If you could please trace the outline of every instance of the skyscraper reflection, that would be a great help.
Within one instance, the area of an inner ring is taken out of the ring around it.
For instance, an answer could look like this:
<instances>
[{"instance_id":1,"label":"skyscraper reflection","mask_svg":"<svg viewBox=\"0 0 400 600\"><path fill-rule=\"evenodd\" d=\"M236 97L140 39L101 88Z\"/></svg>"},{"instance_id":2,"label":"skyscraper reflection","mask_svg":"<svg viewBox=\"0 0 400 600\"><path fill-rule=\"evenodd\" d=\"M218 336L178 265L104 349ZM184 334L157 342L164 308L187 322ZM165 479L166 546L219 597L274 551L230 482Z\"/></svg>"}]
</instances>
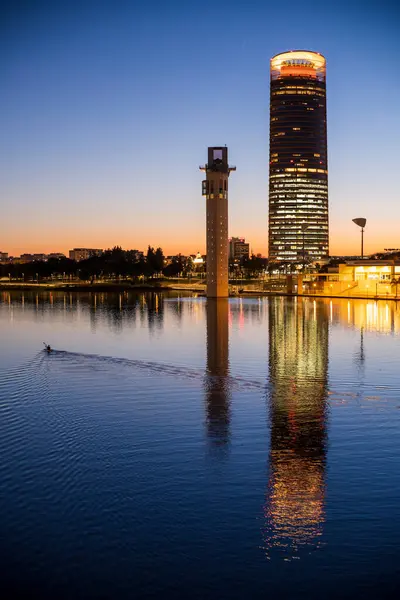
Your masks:
<instances>
[{"instance_id":1,"label":"skyscraper reflection","mask_svg":"<svg viewBox=\"0 0 400 600\"><path fill-rule=\"evenodd\" d=\"M328 334L328 307L324 304L306 300L287 300L275 298L269 303L269 383L268 394L271 434L269 487L265 511L266 523L265 539L267 552L276 549L293 552L305 545L317 545L324 519L325 473L327 433L327 406Z\"/></svg>"},{"instance_id":2,"label":"skyscraper reflection","mask_svg":"<svg viewBox=\"0 0 400 600\"><path fill-rule=\"evenodd\" d=\"M229 440L230 406L230 397L228 376L229 372L229 326L228 322L229 308L228 299L224 298L217 299L207 298L207 371L205 381L205 392L207 423L207 431L210 442L213 447L226 447Z\"/></svg>"}]
</instances>

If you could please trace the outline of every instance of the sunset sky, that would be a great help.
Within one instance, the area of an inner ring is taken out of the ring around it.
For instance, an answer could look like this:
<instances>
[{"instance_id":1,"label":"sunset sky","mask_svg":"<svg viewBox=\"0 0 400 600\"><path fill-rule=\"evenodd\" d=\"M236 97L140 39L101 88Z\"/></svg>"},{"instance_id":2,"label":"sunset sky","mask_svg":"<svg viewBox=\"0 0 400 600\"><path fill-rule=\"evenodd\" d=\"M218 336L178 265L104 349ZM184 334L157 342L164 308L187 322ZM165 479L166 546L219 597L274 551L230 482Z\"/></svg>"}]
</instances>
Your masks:
<instances>
[{"instance_id":1,"label":"sunset sky","mask_svg":"<svg viewBox=\"0 0 400 600\"><path fill-rule=\"evenodd\" d=\"M307 49L321 52L327 59L328 132L331 254L357 254L360 247L359 229L350 221L355 217L366 217L365 253L400 246L400 53L399 48L400 10L394 1L328 1L313 3L230 0L127 2L22 1L3 9L0 27L0 154L0 250L16 255L25 252L66 252L73 247L122 247L144 249L148 244L161 246L166 254L205 252L205 201L201 195L202 174L197 168L206 162L207 146L228 145L230 163L238 167L231 177L229 201L230 235L245 236L254 252L267 253L269 87L269 58L287 49Z\"/></svg>"}]
</instances>

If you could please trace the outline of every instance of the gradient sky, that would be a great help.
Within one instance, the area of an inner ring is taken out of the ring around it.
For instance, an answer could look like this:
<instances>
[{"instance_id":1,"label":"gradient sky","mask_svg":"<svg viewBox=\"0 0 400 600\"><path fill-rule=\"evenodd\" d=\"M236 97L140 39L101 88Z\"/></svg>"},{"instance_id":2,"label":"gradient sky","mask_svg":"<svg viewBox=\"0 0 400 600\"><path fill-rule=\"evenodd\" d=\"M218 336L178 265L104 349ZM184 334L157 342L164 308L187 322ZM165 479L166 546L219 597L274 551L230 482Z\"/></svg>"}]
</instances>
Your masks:
<instances>
[{"instance_id":1,"label":"gradient sky","mask_svg":"<svg viewBox=\"0 0 400 600\"><path fill-rule=\"evenodd\" d=\"M365 252L371 252L388 247L400 247L400 53L399 49L400 11L395 1L369 1L276 2L247 0L131 2L10 0L8 8L3 2L0 26L0 197L1 201L0 250L17 255L23 252L67 251L73 247L110 247L117 244L127 248L145 249L148 244L161 245L166 254L205 251L205 201L201 195L202 174L197 167L207 161L207 146L228 145L230 163L238 167L230 179L230 235L246 236L253 251L267 254L269 87L269 58L288 49L307 49L321 52L327 59L328 134L330 211L330 254L359 253L360 232L350 219L361 216L366 217Z\"/></svg>"}]
</instances>

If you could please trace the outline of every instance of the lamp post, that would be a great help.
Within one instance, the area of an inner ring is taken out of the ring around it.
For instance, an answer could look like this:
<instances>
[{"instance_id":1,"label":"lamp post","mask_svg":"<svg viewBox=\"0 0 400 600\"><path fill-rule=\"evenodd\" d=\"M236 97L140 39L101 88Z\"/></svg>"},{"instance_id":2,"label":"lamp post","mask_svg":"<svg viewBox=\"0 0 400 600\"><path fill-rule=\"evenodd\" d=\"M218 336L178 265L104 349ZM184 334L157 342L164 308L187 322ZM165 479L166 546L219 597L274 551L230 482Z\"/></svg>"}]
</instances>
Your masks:
<instances>
[{"instance_id":1,"label":"lamp post","mask_svg":"<svg viewBox=\"0 0 400 600\"><path fill-rule=\"evenodd\" d=\"M361 259L363 259L363 238L364 228L366 224L366 219L364 218L356 218L351 220L361 228Z\"/></svg>"}]
</instances>

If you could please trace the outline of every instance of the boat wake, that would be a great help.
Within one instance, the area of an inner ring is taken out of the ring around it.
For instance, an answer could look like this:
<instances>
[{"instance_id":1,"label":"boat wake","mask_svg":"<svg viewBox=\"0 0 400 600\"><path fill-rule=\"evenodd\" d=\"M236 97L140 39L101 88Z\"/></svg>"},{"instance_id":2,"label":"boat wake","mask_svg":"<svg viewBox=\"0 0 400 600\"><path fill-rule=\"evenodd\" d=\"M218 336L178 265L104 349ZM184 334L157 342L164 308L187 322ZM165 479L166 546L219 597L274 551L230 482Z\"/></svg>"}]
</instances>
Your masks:
<instances>
[{"instance_id":1,"label":"boat wake","mask_svg":"<svg viewBox=\"0 0 400 600\"><path fill-rule=\"evenodd\" d=\"M184 366L179 366L167 363L123 358L94 354L71 352L52 349L51 356L52 360L68 361L75 368L103 368L104 365L111 366L117 366L125 368L138 369L145 372L150 375L162 375L196 381L212 385L220 383L233 389L244 390L265 390L266 382L262 380L255 380L237 376L227 375L218 375L203 369Z\"/></svg>"}]
</instances>

